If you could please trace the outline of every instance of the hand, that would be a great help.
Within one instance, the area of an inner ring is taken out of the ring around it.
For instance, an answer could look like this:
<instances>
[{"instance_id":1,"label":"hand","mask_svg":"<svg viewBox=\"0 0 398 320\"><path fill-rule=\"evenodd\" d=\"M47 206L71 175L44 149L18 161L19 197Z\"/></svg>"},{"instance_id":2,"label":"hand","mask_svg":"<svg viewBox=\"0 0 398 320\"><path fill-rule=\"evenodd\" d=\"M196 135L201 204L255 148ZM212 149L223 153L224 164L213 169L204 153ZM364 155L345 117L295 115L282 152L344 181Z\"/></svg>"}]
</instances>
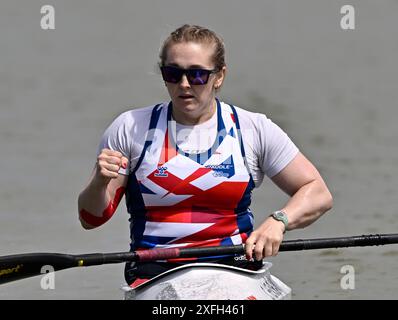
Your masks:
<instances>
[{"instance_id":1,"label":"hand","mask_svg":"<svg viewBox=\"0 0 398 320\"><path fill-rule=\"evenodd\" d=\"M283 239L283 236L285 229L283 222L275 220L271 216L265 220L263 224L252 232L249 238L246 240L245 245L246 256L248 260L254 258L258 261L268 256L274 256L278 253L280 245Z\"/></svg>"},{"instance_id":2,"label":"hand","mask_svg":"<svg viewBox=\"0 0 398 320\"><path fill-rule=\"evenodd\" d=\"M103 149L97 158L96 173L96 178L105 184L108 184L111 180L116 178L119 176L118 172L121 167L126 168L128 163L128 159L119 152L108 149Z\"/></svg>"}]
</instances>

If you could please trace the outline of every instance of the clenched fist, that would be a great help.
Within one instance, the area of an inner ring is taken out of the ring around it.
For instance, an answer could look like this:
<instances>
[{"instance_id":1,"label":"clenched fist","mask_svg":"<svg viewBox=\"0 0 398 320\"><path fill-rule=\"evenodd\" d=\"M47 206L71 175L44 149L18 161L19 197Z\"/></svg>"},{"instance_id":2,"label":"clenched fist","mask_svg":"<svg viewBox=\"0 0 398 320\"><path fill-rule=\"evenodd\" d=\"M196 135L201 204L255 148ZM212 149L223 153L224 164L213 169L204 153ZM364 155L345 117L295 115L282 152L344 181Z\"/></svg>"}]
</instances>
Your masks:
<instances>
[{"instance_id":1,"label":"clenched fist","mask_svg":"<svg viewBox=\"0 0 398 320\"><path fill-rule=\"evenodd\" d=\"M108 149L102 149L101 152L97 158L96 171L96 178L103 182L104 184L108 184L111 180L118 177L118 172L121 167L126 168L128 163L128 159L119 152Z\"/></svg>"}]
</instances>

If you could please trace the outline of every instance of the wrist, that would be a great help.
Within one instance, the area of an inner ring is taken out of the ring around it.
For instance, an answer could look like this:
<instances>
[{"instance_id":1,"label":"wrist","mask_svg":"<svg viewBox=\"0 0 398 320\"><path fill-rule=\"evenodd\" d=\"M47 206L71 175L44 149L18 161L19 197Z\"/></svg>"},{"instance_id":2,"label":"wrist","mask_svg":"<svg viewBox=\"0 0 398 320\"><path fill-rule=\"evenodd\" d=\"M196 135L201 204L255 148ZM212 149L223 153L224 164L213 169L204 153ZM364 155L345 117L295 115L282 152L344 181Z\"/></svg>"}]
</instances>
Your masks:
<instances>
[{"instance_id":1,"label":"wrist","mask_svg":"<svg viewBox=\"0 0 398 320\"><path fill-rule=\"evenodd\" d=\"M112 179L101 174L99 170L97 168L93 178L90 183L91 187L95 189L97 191L106 190L109 183Z\"/></svg>"},{"instance_id":2,"label":"wrist","mask_svg":"<svg viewBox=\"0 0 398 320\"><path fill-rule=\"evenodd\" d=\"M285 233L288 229L289 220L287 215L284 211L280 210L274 212L269 216L271 217L275 220L282 223L284 226L284 231Z\"/></svg>"}]
</instances>

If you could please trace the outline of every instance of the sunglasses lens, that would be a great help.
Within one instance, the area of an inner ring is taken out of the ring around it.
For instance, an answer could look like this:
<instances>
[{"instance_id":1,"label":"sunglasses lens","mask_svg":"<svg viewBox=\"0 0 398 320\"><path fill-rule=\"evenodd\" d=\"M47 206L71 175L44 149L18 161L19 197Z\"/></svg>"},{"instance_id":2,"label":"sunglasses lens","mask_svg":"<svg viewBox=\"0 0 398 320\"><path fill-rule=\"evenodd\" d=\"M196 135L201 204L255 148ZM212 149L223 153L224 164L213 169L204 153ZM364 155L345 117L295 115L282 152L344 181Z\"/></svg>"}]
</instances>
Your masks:
<instances>
[{"instance_id":1,"label":"sunglasses lens","mask_svg":"<svg viewBox=\"0 0 398 320\"><path fill-rule=\"evenodd\" d=\"M165 66L161 67L162 76L165 82L178 83L181 79L183 74L183 70L178 68L172 67Z\"/></svg>"},{"instance_id":2,"label":"sunglasses lens","mask_svg":"<svg viewBox=\"0 0 398 320\"><path fill-rule=\"evenodd\" d=\"M191 69L187 71L188 76L188 80L190 84L195 85L202 85L207 84L210 73L208 70L198 69Z\"/></svg>"}]
</instances>

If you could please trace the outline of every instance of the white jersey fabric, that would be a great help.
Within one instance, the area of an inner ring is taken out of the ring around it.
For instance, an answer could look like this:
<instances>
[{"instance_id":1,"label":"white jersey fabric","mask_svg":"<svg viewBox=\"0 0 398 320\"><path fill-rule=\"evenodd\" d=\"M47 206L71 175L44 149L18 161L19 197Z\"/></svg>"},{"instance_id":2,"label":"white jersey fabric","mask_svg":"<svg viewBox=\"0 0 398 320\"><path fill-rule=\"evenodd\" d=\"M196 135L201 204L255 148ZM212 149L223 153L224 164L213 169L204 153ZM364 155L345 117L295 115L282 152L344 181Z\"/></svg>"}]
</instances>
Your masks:
<instances>
[{"instance_id":1,"label":"white jersey fabric","mask_svg":"<svg viewBox=\"0 0 398 320\"><path fill-rule=\"evenodd\" d=\"M260 186L265 175L271 178L277 174L290 163L299 151L297 147L282 129L263 114L251 112L235 106L240 124L240 128L248 167L256 187ZM142 153L151 116L154 105L147 107L129 110L118 116L105 131L100 143L98 155L104 147L121 153L130 160L127 169L120 168L119 173L128 176L134 169ZM217 111L212 118L205 122L194 126L188 126L175 123L175 140L180 149L189 153L201 153L212 145L217 135ZM222 110L230 110L230 106L224 102L220 102ZM168 103L163 103L162 107L167 108Z\"/></svg>"}]
</instances>

